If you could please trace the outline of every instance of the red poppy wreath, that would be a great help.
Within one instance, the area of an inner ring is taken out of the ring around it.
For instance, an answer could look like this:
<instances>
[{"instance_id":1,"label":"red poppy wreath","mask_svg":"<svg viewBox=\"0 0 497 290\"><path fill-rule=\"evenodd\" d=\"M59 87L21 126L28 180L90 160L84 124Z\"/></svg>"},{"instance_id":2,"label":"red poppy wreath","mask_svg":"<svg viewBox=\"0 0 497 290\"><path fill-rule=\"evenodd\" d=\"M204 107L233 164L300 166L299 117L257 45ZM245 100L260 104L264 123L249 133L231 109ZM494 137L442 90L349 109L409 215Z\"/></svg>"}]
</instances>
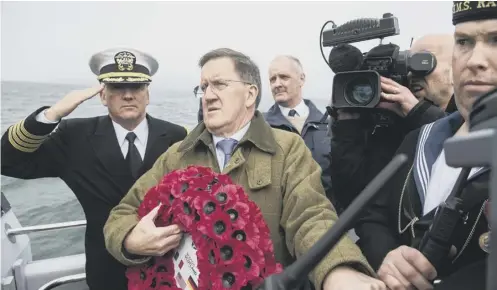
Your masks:
<instances>
[{"instance_id":1,"label":"red poppy wreath","mask_svg":"<svg viewBox=\"0 0 497 290\"><path fill-rule=\"evenodd\" d=\"M185 234L179 247L161 257L153 257L146 265L127 268L128 290L163 289L210 289L214 290L229 289L253 289L262 282L264 278L272 274L281 272L281 265L276 262L269 230L257 205L249 199L242 187L233 183L229 176L216 173L207 167L189 166L188 168L174 171L164 176L160 183L147 192L138 210L140 219L161 203L155 222L156 226L178 225Z\"/></svg>"}]
</instances>

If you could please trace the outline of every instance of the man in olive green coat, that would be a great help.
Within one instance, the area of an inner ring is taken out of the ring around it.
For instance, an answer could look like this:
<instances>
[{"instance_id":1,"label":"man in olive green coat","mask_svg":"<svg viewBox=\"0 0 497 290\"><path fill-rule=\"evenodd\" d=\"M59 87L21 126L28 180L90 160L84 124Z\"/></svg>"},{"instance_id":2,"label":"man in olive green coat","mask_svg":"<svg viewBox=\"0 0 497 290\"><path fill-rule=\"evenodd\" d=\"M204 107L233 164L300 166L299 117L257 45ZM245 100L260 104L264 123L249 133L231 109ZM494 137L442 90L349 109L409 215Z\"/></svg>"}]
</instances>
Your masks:
<instances>
[{"instance_id":1,"label":"man in olive green coat","mask_svg":"<svg viewBox=\"0 0 497 290\"><path fill-rule=\"evenodd\" d=\"M276 259L286 267L305 252L338 220L334 208L325 195L321 180L321 170L300 136L286 131L271 128L255 108L260 99L261 80L259 70L249 57L229 49L218 49L208 53L202 57L199 64L202 70L200 90L204 119L183 141L175 144L157 160L152 169L141 177L122 200L111 212L104 229L107 250L117 259L127 265L136 265L146 262L150 256L161 256L178 245L181 235L177 226L155 227L153 220L157 212L157 208L139 221L136 211L147 191L159 182L164 175L176 169L180 169L192 164L211 167L215 171L227 174L237 183L243 186L249 196L260 208L269 227L274 245ZM323 260L309 277L316 289L356 289L386 289L384 283L369 276L375 275L358 247L346 236Z\"/></svg>"}]
</instances>

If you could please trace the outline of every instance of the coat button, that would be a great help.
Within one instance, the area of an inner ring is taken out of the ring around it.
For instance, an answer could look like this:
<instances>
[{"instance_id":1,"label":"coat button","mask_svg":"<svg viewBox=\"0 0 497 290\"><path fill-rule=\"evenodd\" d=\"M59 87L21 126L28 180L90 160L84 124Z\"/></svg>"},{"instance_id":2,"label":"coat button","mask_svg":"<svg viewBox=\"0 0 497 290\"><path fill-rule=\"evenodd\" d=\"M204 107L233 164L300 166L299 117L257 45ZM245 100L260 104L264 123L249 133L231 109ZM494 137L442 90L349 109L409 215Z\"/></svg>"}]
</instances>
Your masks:
<instances>
[{"instance_id":1,"label":"coat button","mask_svg":"<svg viewBox=\"0 0 497 290\"><path fill-rule=\"evenodd\" d=\"M257 185L261 185L262 183L261 179L260 181L259 179L257 182Z\"/></svg>"},{"instance_id":2,"label":"coat button","mask_svg":"<svg viewBox=\"0 0 497 290\"><path fill-rule=\"evenodd\" d=\"M237 159L236 157L235 162L237 165L240 161L240 159L238 158Z\"/></svg>"}]
</instances>

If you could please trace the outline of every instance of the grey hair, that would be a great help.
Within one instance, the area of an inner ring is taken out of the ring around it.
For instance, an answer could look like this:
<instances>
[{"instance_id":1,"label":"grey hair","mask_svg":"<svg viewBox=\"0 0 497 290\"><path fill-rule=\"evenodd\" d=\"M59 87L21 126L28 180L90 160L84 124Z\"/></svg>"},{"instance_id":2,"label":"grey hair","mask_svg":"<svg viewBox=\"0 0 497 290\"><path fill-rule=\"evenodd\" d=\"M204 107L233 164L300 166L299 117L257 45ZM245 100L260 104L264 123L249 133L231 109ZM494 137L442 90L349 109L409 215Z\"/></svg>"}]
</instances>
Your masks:
<instances>
[{"instance_id":1,"label":"grey hair","mask_svg":"<svg viewBox=\"0 0 497 290\"><path fill-rule=\"evenodd\" d=\"M220 58L226 57L231 59L234 63L235 69L239 76L241 80L255 85L258 89L258 93L256 97L256 107L257 109L261 101L262 89L260 71L258 67L249 57L242 53L228 48L219 48L211 51L207 53L201 57L198 64L201 69L208 61Z\"/></svg>"},{"instance_id":2,"label":"grey hair","mask_svg":"<svg viewBox=\"0 0 497 290\"><path fill-rule=\"evenodd\" d=\"M297 57L290 55L284 55L284 56L293 61L299 66L303 73L303 66L299 59Z\"/></svg>"},{"instance_id":3,"label":"grey hair","mask_svg":"<svg viewBox=\"0 0 497 290\"><path fill-rule=\"evenodd\" d=\"M295 65L297 65L300 70L301 73L305 73L304 72L303 66L300 60L296 57L292 55L279 55L273 59L273 61L280 58L285 58L295 63Z\"/></svg>"}]
</instances>

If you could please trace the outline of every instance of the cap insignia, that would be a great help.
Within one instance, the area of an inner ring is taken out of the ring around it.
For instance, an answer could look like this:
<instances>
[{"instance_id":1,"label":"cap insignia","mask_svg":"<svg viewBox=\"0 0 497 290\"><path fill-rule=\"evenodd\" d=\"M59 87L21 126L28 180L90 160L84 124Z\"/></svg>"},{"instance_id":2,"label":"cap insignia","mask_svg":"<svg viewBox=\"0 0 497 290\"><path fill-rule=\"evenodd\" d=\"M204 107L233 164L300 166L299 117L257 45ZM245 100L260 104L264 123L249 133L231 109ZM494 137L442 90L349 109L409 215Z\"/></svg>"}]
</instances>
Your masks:
<instances>
[{"instance_id":1,"label":"cap insignia","mask_svg":"<svg viewBox=\"0 0 497 290\"><path fill-rule=\"evenodd\" d=\"M120 71L132 71L136 62L136 58L135 55L130 52L124 51L117 53L114 58L115 62L117 66Z\"/></svg>"}]
</instances>

